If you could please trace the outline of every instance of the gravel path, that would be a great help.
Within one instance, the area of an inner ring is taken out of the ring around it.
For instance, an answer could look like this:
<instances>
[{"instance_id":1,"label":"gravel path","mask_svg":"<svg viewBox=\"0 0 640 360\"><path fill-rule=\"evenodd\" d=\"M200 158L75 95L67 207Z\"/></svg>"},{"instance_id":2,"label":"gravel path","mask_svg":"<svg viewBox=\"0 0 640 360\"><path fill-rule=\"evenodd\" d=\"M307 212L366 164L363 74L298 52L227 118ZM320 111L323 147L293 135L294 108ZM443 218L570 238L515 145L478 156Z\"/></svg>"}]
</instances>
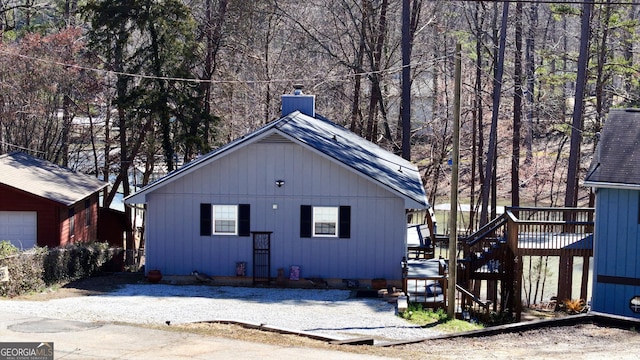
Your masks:
<instances>
[{"instance_id":1,"label":"gravel path","mask_svg":"<svg viewBox=\"0 0 640 360\"><path fill-rule=\"evenodd\" d=\"M0 300L1 310L27 315L47 318L107 322L121 322L145 324L164 324L167 320L174 324L218 320L229 320L262 324L299 331L310 332L342 339L361 337L372 337L378 340L409 340L439 335L435 330L421 328L395 316L395 305L379 299L352 298L350 291L340 290L252 288L185 285L163 285L134 284L124 286L106 295L99 295L54 299L46 301Z\"/></svg>"}]
</instances>

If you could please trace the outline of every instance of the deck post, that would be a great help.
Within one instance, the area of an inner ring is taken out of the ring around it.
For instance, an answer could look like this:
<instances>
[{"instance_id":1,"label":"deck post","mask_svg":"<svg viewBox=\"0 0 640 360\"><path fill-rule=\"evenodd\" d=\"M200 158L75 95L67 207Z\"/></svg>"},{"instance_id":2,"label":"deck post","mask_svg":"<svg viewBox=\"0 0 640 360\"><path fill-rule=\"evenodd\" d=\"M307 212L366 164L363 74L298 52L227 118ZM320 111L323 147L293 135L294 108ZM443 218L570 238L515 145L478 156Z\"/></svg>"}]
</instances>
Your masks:
<instances>
[{"instance_id":1,"label":"deck post","mask_svg":"<svg viewBox=\"0 0 640 360\"><path fill-rule=\"evenodd\" d=\"M571 253L562 252L560 256L559 267L558 287L557 294L557 299L561 302L565 300L571 300L572 294L572 283L573 261L573 257Z\"/></svg>"},{"instance_id":2,"label":"deck post","mask_svg":"<svg viewBox=\"0 0 640 360\"><path fill-rule=\"evenodd\" d=\"M588 300L587 297L588 279L589 275L589 266L590 258L587 254L587 256L583 256L583 265L582 272L581 287L580 298L585 300L586 301Z\"/></svg>"},{"instance_id":3,"label":"deck post","mask_svg":"<svg viewBox=\"0 0 640 360\"><path fill-rule=\"evenodd\" d=\"M522 281L523 271L522 256L516 255L514 258L514 276L512 281L514 294L512 299L512 303L515 314L515 322L521 322L522 304Z\"/></svg>"},{"instance_id":4,"label":"deck post","mask_svg":"<svg viewBox=\"0 0 640 360\"><path fill-rule=\"evenodd\" d=\"M408 297L409 293L408 292L408 267L407 256L403 257L401 262L402 270L402 283L403 291L404 295ZM408 300L409 302L409 297Z\"/></svg>"}]
</instances>

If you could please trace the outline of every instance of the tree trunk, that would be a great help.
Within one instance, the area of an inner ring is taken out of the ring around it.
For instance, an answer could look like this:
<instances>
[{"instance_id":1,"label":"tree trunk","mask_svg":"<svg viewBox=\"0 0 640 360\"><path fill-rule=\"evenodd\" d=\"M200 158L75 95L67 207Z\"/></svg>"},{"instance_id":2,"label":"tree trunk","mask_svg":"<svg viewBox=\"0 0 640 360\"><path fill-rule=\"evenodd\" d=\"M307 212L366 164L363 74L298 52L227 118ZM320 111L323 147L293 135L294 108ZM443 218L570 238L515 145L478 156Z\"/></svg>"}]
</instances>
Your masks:
<instances>
[{"instance_id":1,"label":"tree trunk","mask_svg":"<svg viewBox=\"0 0 640 360\"><path fill-rule=\"evenodd\" d=\"M480 218L480 227L488 223L488 215L489 193L490 189L495 182L493 180L495 176L497 149L497 125L501 94L502 78L504 63L504 58L509 1L503 2L503 11L501 25L497 60L494 78L493 101L492 121L491 123L489 143L487 154L487 161L485 167L485 179L482 190L482 206Z\"/></svg>"},{"instance_id":2,"label":"tree trunk","mask_svg":"<svg viewBox=\"0 0 640 360\"><path fill-rule=\"evenodd\" d=\"M363 6L361 16L362 16L360 29L358 50L356 54L356 62L353 69L355 73L353 97L351 112L351 117L350 130L358 135L362 135L363 126L362 121L363 121L360 109L360 101L362 82L362 74L364 53L366 44L365 43L366 23L365 19L367 15L365 8Z\"/></svg>"},{"instance_id":3,"label":"tree trunk","mask_svg":"<svg viewBox=\"0 0 640 360\"><path fill-rule=\"evenodd\" d=\"M69 86L64 86L62 93L62 120L61 147L60 147L62 159L62 166L68 167L69 163L69 144L70 140L69 137L71 129L71 124L73 117L71 113L71 100L69 96L70 92Z\"/></svg>"},{"instance_id":4,"label":"tree trunk","mask_svg":"<svg viewBox=\"0 0 640 360\"><path fill-rule=\"evenodd\" d=\"M210 121L208 121L208 117L211 113L212 92L211 85L211 81L216 68L216 59L222 40L222 29L225 21L228 4L228 0L222 0L218 1L218 6L214 23L211 12L212 11L211 0L206 0L205 7L206 25L205 23L206 48L205 65L201 78L206 81L201 84L201 92L203 95L203 113L207 116L207 120L204 123L203 146L205 150L209 149L210 138L211 134Z\"/></svg>"},{"instance_id":5,"label":"tree trunk","mask_svg":"<svg viewBox=\"0 0 640 360\"><path fill-rule=\"evenodd\" d=\"M400 111L402 120L402 157L407 160L411 161L411 144L410 140L411 130L411 71L410 63L411 51L410 26L410 0L403 0L402 3L402 86L402 94Z\"/></svg>"},{"instance_id":6,"label":"tree trunk","mask_svg":"<svg viewBox=\"0 0 640 360\"><path fill-rule=\"evenodd\" d=\"M604 13L600 26L602 30L597 47L598 55L597 54L596 77L595 91L596 101L596 119L594 131L598 132L601 130L603 119L608 109L607 99L608 95L604 88L605 88L607 82L607 78L605 66L610 58L608 45L609 29L611 17L611 1L607 0L604 6Z\"/></svg>"},{"instance_id":7,"label":"tree trunk","mask_svg":"<svg viewBox=\"0 0 640 360\"><path fill-rule=\"evenodd\" d=\"M525 164L530 164L533 160L533 122L535 105L534 102L535 82L535 36L537 32L538 16L538 3L531 3L529 9L529 28L527 34L525 51L526 85L527 89L526 96L527 101L526 105L527 111L527 115L525 120L526 126L524 142L526 150L526 155Z\"/></svg>"},{"instance_id":8,"label":"tree trunk","mask_svg":"<svg viewBox=\"0 0 640 360\"><path fill-rule=\"evenodd\" d=\"M366 138L373 142L377 142L376 136L378 132L377 121L378 109L383 118L384 135L387 140L392 141L391 135L385 108L380 84L382 77L380 71L383 68L381 64L384 44L387 27L387 16L388 0L382 0L380 7L380 18L379 16L376 32L373 43L375 49L370 59L372 72L369 76L371 83L371 93L369 105L369 111L366 134Z\"/></svg>"},{"instance_id":9,"label":"tree trunk","mask_svg":"<svg viewBox=\"0 0 640 360\"><path fill-rule=\"evenodd\" d=\"M522 99L523 95L522 84L522 20L523 6L522 2L516 2L516 13L515 44L516 48L514 62L514 87L513 124L512 159L511 181L512 201L512 206L519 206L519 177L520 155L520 134L522 107Z\"/></svg>"},{"instance_id":10,"label":"tree trunk","mask_svg":"<svg viewBox=\"0 0 640 360\"><path fill-rule=\"evenodd\" d=\"M630 32L624 32L623 47L623 56L626 63L629 68L634 68L634 42L635 44L634 35ZM625 89L628 97L632 99L632 102L637 103L638 94L632 95L631 94L633 88L632 77L632 73L627 73L624 78L625 80ZM637 3L632 3L631 7L631 11L629 13L629 21L632 23L636 23L636 14L638 6Z\"/></svg>"},{"instance_id":11,"label":"tree trunk","mask_svg":"<svg viewBox=\"0 0 640 360\"><path fill-rule=\"evenodd\" d=\"M77 9L77 0L66 0L64 4L64 16L67 26L75 26L76 24L75 17Z\"/></svg>"},{"instance_id":12,"label":"tree trunk","mask_svg":"<svg viewBox=\"0 0 640 360\"><path fill-rule=\"evenodd\" d=\"M567 175L565 202L565 207L576 207L578 196L578 182L583 122L584 95L587 78L588 55L589 49L590 27L590 20L593 3L589 1L585 1L582 7L581 30L580 49L577 67L577 73L574 108L571 134L570 151Z\"/></svg>"},{"instance_id":13,"label":"tree trunk","mask_svg":"<svg viewBox=\"0 0 640 360\"><path fill-rule=\"evenodd\" d=\"M476 2L474 15L475 41L475 51L476 55L474 93L473 107L472 136L472 152L471 171L470 194L470 207L472 210L469 215L469 232L475 229L476 213L475 209L476 181L477 174L478 169L482 169L482 142L483 136L481 131L482 127L483 106L482 91L482 68L483 54L482 49L483 21L484 17L480 16L481 2ZM480 177L483 172L479 171Z\"/></svg>"}]
</instances>

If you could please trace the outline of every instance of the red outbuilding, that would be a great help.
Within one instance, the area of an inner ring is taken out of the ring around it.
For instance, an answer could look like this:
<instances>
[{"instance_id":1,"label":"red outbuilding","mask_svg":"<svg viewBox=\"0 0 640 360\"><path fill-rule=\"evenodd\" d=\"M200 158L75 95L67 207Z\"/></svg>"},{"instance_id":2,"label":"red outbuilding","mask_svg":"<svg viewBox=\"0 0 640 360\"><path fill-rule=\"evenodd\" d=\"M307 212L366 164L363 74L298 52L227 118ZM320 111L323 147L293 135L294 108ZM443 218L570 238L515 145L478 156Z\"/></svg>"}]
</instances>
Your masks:
<instances>
[{"instance_id":1,"label":"red outbuilding","mask_svg":"<svg viewBox=\"0 0 640 360\"><path fill-rule=\"evenodd\" d=\"M19 248L26 249L36 246L54 247L79 242L98 240L98 225L99 193L109 184L94 177L76 172L45 160L34 157L23 152L15 152L8 154L0 155L0 241L7 240Z\"/></svg>"}]
</instances>

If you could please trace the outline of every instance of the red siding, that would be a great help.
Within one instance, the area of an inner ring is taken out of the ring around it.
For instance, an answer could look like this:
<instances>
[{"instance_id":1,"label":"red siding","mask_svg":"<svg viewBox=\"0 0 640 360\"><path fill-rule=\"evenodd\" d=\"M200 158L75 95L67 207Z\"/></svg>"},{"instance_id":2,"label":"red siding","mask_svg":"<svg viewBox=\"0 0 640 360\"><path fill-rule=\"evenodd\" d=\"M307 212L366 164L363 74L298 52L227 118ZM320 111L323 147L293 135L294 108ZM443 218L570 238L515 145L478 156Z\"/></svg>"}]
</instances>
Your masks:
<instances>
[{"instance_id":1,"label":"red siding","mask_svg":"<svg viewBox=\"0 0 640 360\"><path fill-rule=\"evenodd\" d=\"M124 233L126 229L126 218L124 213L122 212L106 208L101 208L100 210L99 236L98 236L101 241L106 241L111 245L117 247L124 247Z\"/></svg>"},{"instance_id":2,"label":"red siding","mask_svg":"<svg viewBox=\"0 0 640 360\"><path fill-rule=\"evenodd\" d=\"M74 205L75 213L75 232L71 238L69 235L69 208L63 205L2 184L0 184L0 211L33 211L37 212L37 242L38 246L43 246L54 247L66 244L70 242L97 240L98 208L98 193L89 197L90 205L89 216L92 218L91 225L86 226L85 204L84 199Z\"/></svg>"}]
</instances>

